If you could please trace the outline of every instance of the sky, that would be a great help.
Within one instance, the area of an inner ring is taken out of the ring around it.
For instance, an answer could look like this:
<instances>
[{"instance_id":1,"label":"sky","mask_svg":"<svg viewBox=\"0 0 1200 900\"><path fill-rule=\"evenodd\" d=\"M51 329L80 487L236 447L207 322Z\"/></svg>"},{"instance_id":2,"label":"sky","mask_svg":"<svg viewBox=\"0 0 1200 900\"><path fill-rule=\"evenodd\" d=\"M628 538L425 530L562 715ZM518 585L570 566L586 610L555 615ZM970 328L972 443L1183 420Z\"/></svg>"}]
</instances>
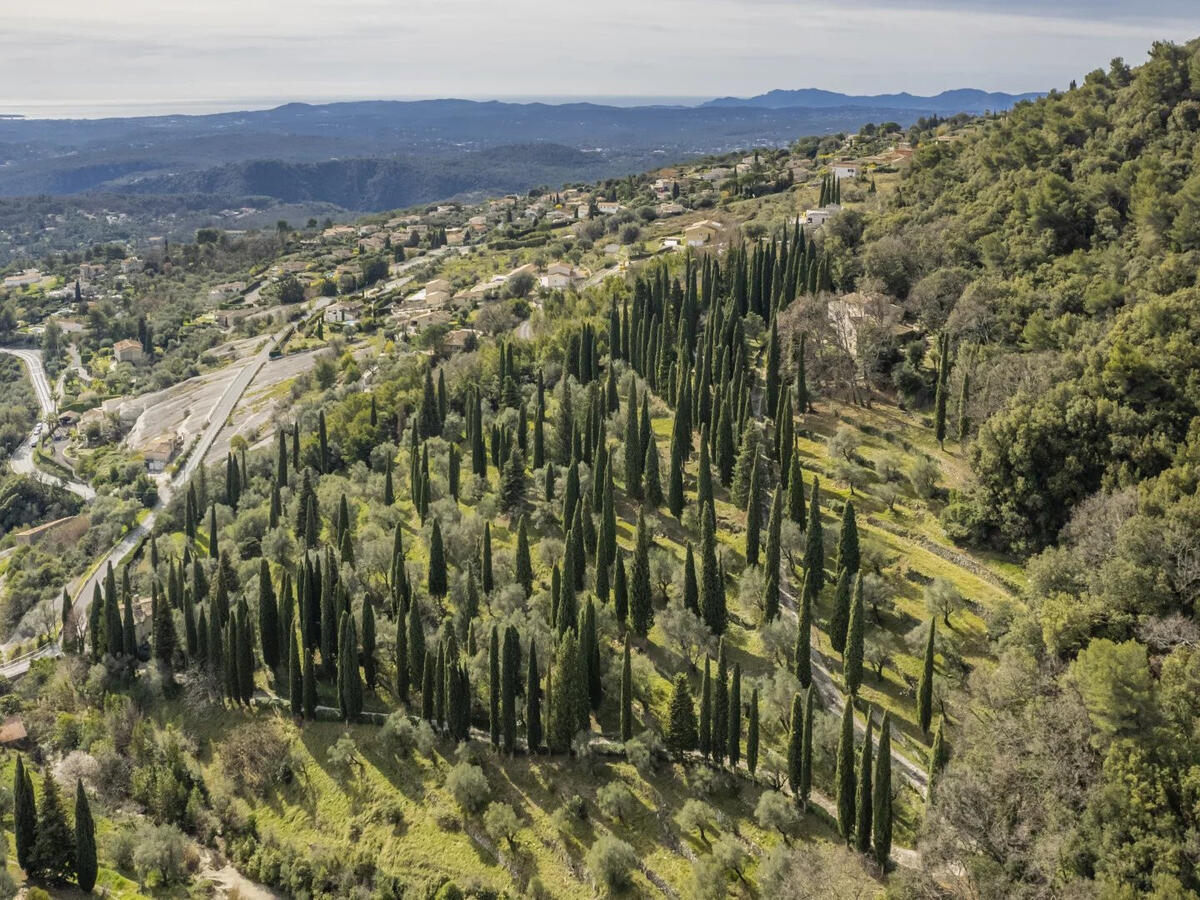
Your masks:
<instances>
[{"instance_id":1,"label":"sky","mask_svg":"<svg viewBox=\"0 0 1200 900\"><path fill-rule=\"evenodd\" d=\"M60 117L264 108L284 102L447 97L486 99L597 97L675 99L754 95L775 88L815 87L858 94L906 91L922 95L962 87L1018 92L1061 87L1117 56L1139 64L1153 40L1185 41L1200 35L1200 4L1195 0L926 0L836 0L605 0L312 0L0 0L0 113Z\"/></svg>"}]
</instances>

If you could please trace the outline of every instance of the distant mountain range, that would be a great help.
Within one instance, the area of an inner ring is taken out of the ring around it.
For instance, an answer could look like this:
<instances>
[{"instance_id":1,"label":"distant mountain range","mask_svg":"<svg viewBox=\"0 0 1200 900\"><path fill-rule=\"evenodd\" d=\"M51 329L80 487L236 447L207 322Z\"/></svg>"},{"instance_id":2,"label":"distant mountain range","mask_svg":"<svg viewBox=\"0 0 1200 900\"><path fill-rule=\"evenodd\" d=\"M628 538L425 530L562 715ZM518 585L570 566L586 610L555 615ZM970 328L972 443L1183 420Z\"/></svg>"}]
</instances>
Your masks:
<instances>
[{"instance_id":1,"label":"distant mountain range","mask_svg":"<svg viewBox=\"0 0 1200 900\"><path fill-rule=\"evenodd\" d=\"M1013 94L967 89L948 90L933 96L918 96L905 92L893 94L867 95L850 95L813 88L794 90L774 90L749 98L724 97L705 102L700 106L706 108L754 108L777 109L803 108L811 109L851 108L892 109L909 114L917 110L924 114L953 115L959 113L981 114L987 111L1000 111L1009 109L1020 101L1037 99L1042 93Z\"/></svg>"},{"instance_id":2,"label":"distant mountain range","mask_svg":"<svg viewBox=\"0 0 1200 900\"><path fill-rule=\"evenodd\" d=\"M216 208L250 195L283 201L331 203L352 211L373 211L483 193L504 192L640 172L666 162L757 146L788 144L799 136L858 130L866 122L896 121L905 126L925 115L1000 109L1031 95L988 94L980 91L948 91L932 99L903 94L859 98L825 91L775 91L749 99L722 98L694 106L611 106L584 102L557 104L454 100L345 102L320 105L294 103L259 111L78 120L0 118L0 197L61 196L86 193L209 196Z\"/></svg>"}]
</instances>

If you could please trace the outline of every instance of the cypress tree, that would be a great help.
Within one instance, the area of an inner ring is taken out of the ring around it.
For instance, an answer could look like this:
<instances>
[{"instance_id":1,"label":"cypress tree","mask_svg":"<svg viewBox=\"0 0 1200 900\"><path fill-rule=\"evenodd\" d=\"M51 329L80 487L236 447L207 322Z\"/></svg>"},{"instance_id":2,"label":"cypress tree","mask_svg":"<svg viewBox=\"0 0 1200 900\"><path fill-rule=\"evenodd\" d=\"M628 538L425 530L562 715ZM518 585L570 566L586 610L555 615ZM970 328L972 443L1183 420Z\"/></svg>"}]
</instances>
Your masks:
<instances>
[{"instance_id":1,"label":"cypress tree","mask_svg":"<svg viewBox=\"0 0 1200 900\"><path fill-rule=\"evenodd\" d=\"M177 638L170 604L163 598L159 596L158 581L154 580L152 590L153 603L152 608L153 649L156 660L161 664L168 667L172 664L177 644Z\"/></svg>"},{"instance_id":2,"label":"cypress tree","mask_svg":"<svg viewBox=\"0 0 1200 900\"><path fill-rule=\"evenodd\" d=\"M419 435L423 439L435 436L441 432L441 422L436 394L430 367L425 372L421 405L418 417L417 426Z\"/></svg>"},{"instance_id":3,"label":"cypress tree","mask_svg":"<svg viewBox=\"0 0 1200 900\"><path fill-rule=\"evenodd\" d=\"M125 589L123 600L122 633L122 651L128 660L132 660L136 654L137 650L136 632L133 617L131 593Z\"/></svg>"},{"instance_id":4,"label":"cypress tree","mask_svg":"<svg viewBox=\"0 0 1200 900\"><path fill-rule=\"evenodd\" d=\"M799 601L797 636L794 655L794 670L802 686L806 688L811 684L811 639L813 596L809 578L806 574Z\"/></svg>"},{"instance_id":5,"label":"cypress tree","mask_svg":"<svg viewBox=\"0 0 1200 900\"><path fill-rule=\"evenodd\" d=\"M843 508L843 512L837 554L836 570L844 569L852 573L857 573L860 565L860 554L858 534L855 513L852 501L847 500Z\"/></svg>"},{"instance_id":6,"label":"cypress tree","mask_svg":"<svg viewBox=\"0 0 1200 900\"><path fill-rule=\"evenodd\" d=\"M697 744L697 733L696 716L687 676L683 673L678 673L674 678L665 743L668 749L678 758L682 758L683 754L696 748Z\"/></svg>"},{"instance_id":7,"label":"cypress tree","mask_svg":"<svg viewBox=\"0 0 1200 900\"><path fill-rule=\"evenodd\" d=\"M493 625L490 636L489 645L489 735L493 747L499 747L501 727L500 718L500 698L501 684L499 630L497 626Z\"/></svg>"},{"instance_id":8,"label":"cypress tree","mask_svg":"<svg viewBox=\"0 0 1200 900\"><path fill-rule=\"evenodd\" d=\"M67 821L59 796L57 784L53 776L48 772L42 783L42 792L31 863L33 871L42 878L56 882L65 880L74 874L76 849L72 830Z\"/></svg>"},{"instance_id":9,"label":"cypress tree","mask_svg":"<svg viewBox=\"0 0 1200 900\"><path fill-rule=\"evenodd\" d=\"M75 849L74 869L77 886L84 893L90 893L95 884L98 873L98 867L95 837L95 827L86 793L81 778L77 782L75 809L74 845Z\"/></svg>"},{"instance_id":10,"label":"cypress tree","mask_svg":"<svg viewBox=\"0 0 1200 900\"><path fill-rule=\"evenodd\" d=\"M481 558L480 567L483 593L490 596L494 588L494 579L492 563L492 554L490 522L485 523L481 546Z\"/></svg>"},{"instance_id":11,"label":"cypress tree","mask_svg":"<svg viewBox=\"0 0 1200 900\"><path fill-rule=\"evenodd\" d=\"M751 696L746 745L746 756L747 768L752 777L756 773L759 747L759 725L758 688L753 688Z\"/></svg>"},{"instance_id":12,"label":"cypress tree","mask_svg":"<svg viewBox=\"0 0 1200 900\"><path fill-rule=\"evenodd\" d=\"M701 534L701 567L699 604L703 621L714 635L723 635L726 623L726 613L725 602L716 555L715 524L711 515L702 515Z\"/></svg>"},{"instance_id":13,"label":"cypress tree","mask_svg":"<svg viewBox=\"0 0 1200 900\"><path fill-rule=\"evenodd\" d=\"M678 518L682 515L684 504L684 485L683 481L684 461L683 447L678 432L678 428L674 428L670 445L670 460L667 485L667 506L672 515ZM682 414L677 413L676 420Z\"/></svg>"},{"instance_id":14,"label":"cypress tree","mask_svg":"<svg viewBox=\"0 0 1200 900\"><path fill-rule=\"evenodd\" d=\"M297 638L294 632L289 639L289 663L288 667L289 685L289 698L292 715L296 718L300 718L303 714L303 679Z\"/></svg>"},{"instance_id":15,"label":"cypress tree","mask_svg":"<svg viewBox=\"0 0 1200 900\"><path fill-rule=\"evenodd\" d=\"M622 627L628 622L628 594L627 579L624 561L624 555L619 553L617 557L614 584L614 612L619 623Z\"/></svg>"},{"instance_id":16,"label":"cypress tree","mask_svg":"<svg viewBox=\"0 0 1200 900\"><path fill-rule=\"evenodd\" d=\"M836 753L835 787L838 825L840 834L849 844L854 834L856 776L854 769L854 723L852 698L847 698L844 706L839 740Z\"/></svg>"},{"instance_id":17,"label":"cypress tree","mask_svg":"<svg viewBox=\"0 0 1200 900\"><path fill-rule=\"evenodd\" d=\"M755 466L751 475L746 505L745 553L747 566L756 566L759 560L760 540L761 514L760 467Z\"/></svg>"},{"instance_id":18,"label":"cypress tree","mask_svg":"<svg viewBox=\"0 0 1200 900\"><path fill-rule=\"evenodd\" d=\"M562 753L570 749L572 740L578 729L581 706L586 703L584 699L584 685L580 683L579 649L574 630L569 628L559 636L552 673L550 694L549 725L547 739L551 752Z\"/></svg>"},{"instance_id":19,"label":"cypress tree","mask_svg":"<svg viewBox=\"0 0 1200 900\"><path fill-rule=\"evenodd\" d=\"M829 622L829 636L832 648L844 656L852 599L852 584L855 579L854 574L842 568L839 574L833 600L833 608Z\"/></svg>"},{"instance_id":20,"label":"cypress tree","mask_svg":"<svg viewBox=\"0 0 1200 900\"><path fill-rule=\"evenodd\" d=\"M318 446L319 456L318 463L320 472L327 473L330 471L330 461L328 447L327 431L324 411L322 408L318 415Z\"/></svg>"},{"instance_id":21,"label":"cypress tree","mask_svg":"<svg viewBox=\"0 0 1200 900\"><path fill-rule=\"evenodd\" d=\"M696 568L692 543L688 541L686 545L686 550L684 566L684 573L683 604L685 608L698 615L700 611L699 600L699 585L697 579Z\"/></svg>"},{"instance_id":22,"label":"cypress tree","mask_svg":"<svg viewBox=\"0 0 1200 900\"><path fill-rule=\"evenodd\" d=\"M280 664L279 630L279 621L277 601L270 577L269 564L264 557L260 560L259 581L259 621L260 641L264 664L274 672Z\"/></svg>"},{"instance_id":23,"label":"cypress tree","mask_svg":"<svg viewBox=\"0 0 1200 900\"><path fill-rule=\"evenodd\" d=\"M444 597L447 591L447 574L442 535L439 520L435 518L432 525L430 540L429 559L427 578L427 588L430 596L437 598Z\"/></svg>"},{"instance_id":24,"label":"cypress tree","mask_svg":"<svg viewBox=\"0 0 1200 900\"><path fill-rule=\"evenodd\" d=\"M13 796L14 802L14 828L18 862L22 869L32 873L37 833L37 814L31 780L25 768L22 757L18 756L15 770Z\"/></svg>"},{"instance_id":25,"label":"cypress tree","mask_svg":"<svg viewBox=\"0 0 1200 900\"><path fill-rule=\"evenodd\" d=\"M787 506L789 519L802 527L806 524L806 509L803 476L798 453L793 453L791 457L791 465L788 480L788 497Z\"/></svg>"},{"instance_id":26,"label":"cypress tree","mask_svg":"<svg viewBox=\"0 0 1200 900\"><path fill-rule=\"evenodd\" d=\"M944 441L946 433L946 422L949 362L949 347L948 334L943 333L939 341L940 353L935 395L935 408L934 412L935 424L935 436L940 446L944 446Z\"/></svg>"},{"instance_id":27,"label":"cypress tree","mask_svg":"<svg viewBox=\"0 0 1200 900\"><path fill-rule=\"evenodd\" d=\"M643 468L643 492L646 505L652 509L660 506L663 501L663 494L660 476L660 463L653 430L651 431L646 444L645 456Z\"/></svg>"},{"instance_id":28,"label":"cypress tree","mask_svg":"<svg viewBox=\"0 0 1200 900\"><path fill-rule=\"evenodd\" d=\"M710 665L710 658L706 656L701 691L698 732L697 737L697 748L702 756L708 757L711 752L712 720L712 687Z\"/></svg>"},{"instance_id":29,"label":"cypress tree","mask_svg":"<svg viewBox=\"0 0 1200 900\"><path fill-rule=\"evenodd\" d=\"M816 687L811 685L804 691L804 710L800 774L800 800L807 806L811 793L813 766L813 745L814 741L815 711L814 700Z\"/></svg>"},{"instance_id":30,"label":"cypress tree","mask_svg":"<svg viewBox=\"0 0 1200 900\"><path fill-rule=\"evenodd\" d=\"M529 543L526 518L522 516L519 522L517 537L517 549L514 563L516 580L521 586L527 599L531 595L534 578Z\"/></svg>"},{"instance_id":31,"label":"cypress tree","mask_svg":"<svg viewBox=\"0 0 1200 900\"><path fill-rule=\"evenodd\" d=\"M531 637L529 648L529 657L525 696L526 707L525 716L527 745L530 753L536 752L542 743L542 729L540 699L540 681L536 653L536 647Z\"/></svg>"},{"instance_id":32,"label":"cypress tree","mask_svg":"<svg viewBox=\"0 0 1200 900\"><path fill-rule=\"evenodd\" d=\"M603 685L600 667L599 646L596 630L596 618L594 601L590 596L582 613L582 627L580 631L580 645L581 663L587 674L585 685L590 708L594 711L598 711L603 697Z\"/></svg>"},{"instance_id":33,"label":"cypress tree","mask_svg":"<svg viewBox=\"0 0 1200 900\"><path fill-rule=\"evenodd\" d=\"M642 469L646 450L641 446L635 378L631 378L626 412L624 456L624 472L627 492L632 496L640 499L642 495Z\"/></svg>"},{"instance_id":34,"label":"cypress tree","mask_svg":"<svg viewBox=\"0 0 1200 900\"><path fill-rule=\"evenodd\" d=\"M864 611L862 579L861 573L856 579L847 633L845 652L843 656L843 674L847 690L851 696L855 695L862 682L864 650Z\"/></svg>"},{"instance_id":35,"label":"cypress tree","mask_svg":"<svg viewBox=\"0 0 1200 900\"><path fill-rule=\"evenodd\" d=\"M741 673L740 664L734 662L730 683L728 705L728 739L727 754L731 768L736 769L740 761L741 753Z\"/></svg>"},{"instance_id":36,"label":"cypress tree","mask_svg":"<svg viewBox=\"0 0 1200 900\"><path fill-rule=\"evenodd\" d=\"M869 850L872 833L873 793L872 786L873 767L872 750L872 717L868 710L864 740L860 753L856 790L856 809L854 843L855 849L862 854Z\"/></svg>"},{"instance_id":37,"label":"cypress tree","mask_svg":"<svg viewBox=\"0 0 1200 900\"><path fill-rule=\"evenodd\" d=\"M929 795L932 797L935 785L950 757L950 748L944 737L944 718L939 718L935 731L931 748L928 776Z\"/></svg>"},{"instance_id":38,"label":"cypress tree","mask_svg":"<svg viewBox=\"0 0 1200 900\"><path fill-rule=\"evenodd\" d=\"M919 727L923 733L928 733L932 716L932 709L934 670L936 618L931 618L923 659L923 666L918 687L917 698L917 714Z\"/></svg>"},{"instance_id":39,"label":"cypress tree","mask_svg":"<svg viewBox=\"0 0 1200 900\"><path fill-rule=\"evenodd\" d=\"M219 555L219 543L217 529L217 524L215 510L215 504L211 504L210 509L208 532L208 549L210 558L217 559Z\"/></svg>"},{"instance_id":40,"label":"cypress tree","mask_svg":"<svg viewBox=\"0 0 1200 900\"><path fill-rule=\"evenodd\" d=\"M64 651L68 653L76 652L77 648L75 643L74 626L72 619L72 599L64 587L62 595L60 622L60 635Z\"/></svg>"},{"instance_id":41,"label":"cypress tree","mask_svg":"<svg viewBox=\"0 0 1200 900\"><path fill-rule=\"evenodd\" d=\"M885 711L882 720L873 780L872 815L872 835L875 859L881 869L885 869L891 851L893 823L892 798L891 760L890 744L891 734L890 713Z\"/></svg>"},{"instance_id":42,"label":"cypress tree","mask_svg":"<svg viewBox=\"0 0 1200 900\"><path fill-rule=\"evenodd\" d=\"M710 750L713 761L719 765L723 764L729 740L728 667L724 639L719 642L717 672L712 691L712 713Z\"/></svg>"},{"instance_id":43,"label":"cypress tree","mask_svg":"<svg viewBox=\"0 0 1200 900\"><path fill-rule=\"evenodd\" d=\"M252 625L249 621L249 613L244 600L239 605L236 628L237 637L236 650L236 664L238 695L242 704L247 705L251 702L254 689L253 679L255 668Z\"/></svg>"},{"instance_id":44,"label":"cypress tree","mask_svg":"<svg viewBox=\"0 0 1200 900\"><path fill-rule=\"evenodd\" d=\"M304 655L302 680L303 684L303 709L304 717L308 719L314 718L318 701L315 667L311 648L305 648Z\"/></svg>"},{"instance_id":45,"label":"cypress tree","mask_svg":"<svg viewBox=\"0 0 1200 900\"><path fill-rule=\"evenodd\" d=\"M421 617L419 601L414 597L409 607L406 632L408 651L409 681L411 685L421 684L425 669L426 645L423 625Z\"/></svg>"},{"instance_id":46,"label":"cypress tree","mask_svg":"<svg viewBox=\"0 0 1200 900\"><path fill-rule=\"evenodd\" d=\"M809 517L806 532L806 545L804 561L804 568L807 575L812 578L814 595L818 595L824 585L824 552L823 531L820 517L819 490L819 481L814 477L809 504Z\"/></svg>"},{"instance_id":47,"label":"cypress tree","mask_svg":"<svg viewBox=\"0 0 1200 900\"><path fill-rule=\"evenodd\" d=\"M421 683L421 717L431 724L436 724L435 693L436 695L435 674L436 665L434 654L428 653L423 658L424 662Z\"/></svg>"},{"instance_id":48,"label":"cypress tree","mask_svg":"<svg viewBox=\"0 0 1200 900\"><path fill-rule=\"evenodd\" d=\"M793 697L789 722L787 753L787 767L788 779L794 794L799 801L802 797L802 769L804 726L804 699L801 693L797 692Z\"/></svg>"},{"instance_id":49,"label":"cypress tree","mask_svg":"<svg viewBox=\"0 0 1200 900\"><path fill-rule=\"evenodd\" d=\"M633 629L641 637L645 637L653 621L653 614L651 594L649 554L649 537L644 515L639 513L636 544L632 575L632 583L629 587L629 612Z\"/></svg>"},{"instance_id":50,"label":"cypress tree","mask_svg":"<svg viewBox=\"0 0 1200 900\"><path fill-rule=\"evenodd\" d=\"M632 710L632 693L631 652L629 635L625 634L620 694L620 735L623 742L631 740L633 727Z\"/></svg>"},{"instance_id":51,"label":"cypress tree","mask_svg":"<svg viewBox=\"0 0 1200 900\"><path fill-rule=\"evenodd\" d=\"M400 703L407 704L409 700L410 683L411 683L406 617L401 608L395 617L396 625L394 654L395 660L395 690L397 699Z\"/></svg>"},{"instance_id":52,"label":"cypress tree","mask_svg":"<svg viewBox=\"0 0 1200 900\"><path fill-rule=\"evenodd\" d=\"M970 372L964 372L958 403L957 437L961 444L965 444L968 436L970 425L969 412L968 408L970 387Z\"/></svg>"},{"instance_id":53,"label":"cypress tree","mask_svg":"<svg viewBox=\"0 0 1200 900\"><path fill-rule=\"evenodd\" d=\"M373 693L376 687L377 673L376 646L376 622L373 607L369 601L365 601L363 605L362 620L362 662L363 678L366 688Z\"/></svg>"},{"instance_id":54,"label":"cypress tree","mask_svg":"<svg viewBox=\"0 0 1200 900\"><path fill-rule=\"evenodd\" d=\"M769 623L778 616L780 597L782 522L782 502L781 489L776 489L772 501L768 529L763 607L763 623Z\"/></svg>"},{"instance_id":55,"label":"cypress tree","mask_svg":"<svg viewBox=\"0 0 1200 900\"><path fill-rule=\"evenodd\" d=\"M520 641L516 626L508 625L505 631L501 664L501 675L502 683L500 716L502 726L501 731L505 752L512 754L515 750L517 726L517 716L516 699L520 684Z\"/></svg>"}]
</instances>

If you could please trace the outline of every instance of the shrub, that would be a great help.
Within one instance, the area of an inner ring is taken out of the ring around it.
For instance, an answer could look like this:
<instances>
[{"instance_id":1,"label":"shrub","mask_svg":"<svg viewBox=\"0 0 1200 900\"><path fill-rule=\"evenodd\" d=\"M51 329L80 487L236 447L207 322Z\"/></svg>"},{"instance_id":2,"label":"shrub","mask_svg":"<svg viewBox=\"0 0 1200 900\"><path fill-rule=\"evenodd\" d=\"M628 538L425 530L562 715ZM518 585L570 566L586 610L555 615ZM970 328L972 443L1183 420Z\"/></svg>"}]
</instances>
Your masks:
<instances>
[{"instance_id":1,"label":"shrub","mask_svg":"<svg viewBox=\"0 0 1200 900\"><path fill-rule=\"evenodd\" d=\"M291 741L282 724L273 719L247 723L233 730L220 744L219 754L224 772L237 792L263 796L272 785L288 780L291 775Z\"/></svg>"},{"instance_id":2,"label":"shrub","mask_svg":"<svg viewBox=\"0 0 1200 900\"><path fill-rule=\"evenodd\" d=\"M487 804L490 794L490 789L485 775L479 766L464 762L460 762L453 767L447 775L446 786L462 810L468 814L478 813Z\"/></svg>"},{"instance_id":3,"label":"shrub","mask_svg":"<svg viewBox=\"0 0 1200 900\"><path fill-rule=\"evenodd\" d=\"M519 821L515 811L508 803L494 802L488 806L483 819L485 830L496 841L507 841L510 847L515 847L515 835L519 828Z\"/></svg>"},{"instance_id":4,"label":"shrub","mask_svg":"<svg viewBox=\"0 0 1200 900\"><path fill-rule=\"evenodd\" d=\"M597 839L586 855L586 865L596 882L612 892L620 890L631 884L630 874L637 865L637 857L632 847L626 842L610 835L604 835Z\"/></svg>"},{"instance_id":5,"label":"shrub","mask_svg":"<svg viewBox=\"0 0 1200 900\"><path fill-rule=\"evenodd\" d=\"M597 804L603 813L624 823L637 809L637 800L627 786L621 782L614 781L602 786L597 793Z\"/></svg>"},{"instance_id":6,"label":"shrub","mask_svg":"<svg viewBox=\"0 0 1200 900\"><path fill-rule=\"evenodd\" d=\"M761 828L778 831L785 841L789 841L800 821L800 815L794 803L778 791L766 791L761 794L755 810L755 818Z\"/></svg>"}]
</instances>

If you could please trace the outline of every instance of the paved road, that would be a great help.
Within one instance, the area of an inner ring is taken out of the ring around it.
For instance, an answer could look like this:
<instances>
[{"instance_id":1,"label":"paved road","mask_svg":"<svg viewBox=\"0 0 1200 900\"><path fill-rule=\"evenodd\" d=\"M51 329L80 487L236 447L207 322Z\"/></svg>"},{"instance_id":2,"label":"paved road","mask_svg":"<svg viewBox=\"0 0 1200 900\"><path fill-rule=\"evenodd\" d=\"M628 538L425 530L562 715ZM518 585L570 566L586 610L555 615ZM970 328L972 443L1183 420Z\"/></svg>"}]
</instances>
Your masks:
<instances>
[{"instance_id":1,"label":"paved road","mask_svg":"<svg viewBox=\"0 0 1200 900\"><path fill-rule=\"evenodd\" d=\"M179 488L185 487L227 421L235 406L269 357L270 352L292 326L288 325L269 337L260 349L226 388L211 414L198 442L190 448L186 463L173 477L164 473L158 477L158 500L141 521L101 558L91 574L73 589L73 614L77 622L86 621L96 585L102 583L109 563L117 570L122 559L136 547L153 529L158 514ZM61 651L55 642L32 653L0 666L0 674L10 678L26 673L32 659L58 655ZM333 301L323 298L313 308L313 312L319 311ZM56 610L60 601L55 600Z\"/></svg>"},{"instance_id":2,"label":"paved road","mask_svg":"<svg viewBox=\"0 0 1200 900\"><path fill-rule=\"evenodd\" d=\"M12 453L9 462L14 472L31 477L45 484L55 485L68 490L86 500L93 500L97 494L89 485L50 474L37 467L34 460L34 448L37 440L32 432L29 437ZM41 350L0 347L0 351L16 357L24 364L42 412L41 422L52 422L57 411L55 397L43 368Z\"/></svg>"}]
</instances>

